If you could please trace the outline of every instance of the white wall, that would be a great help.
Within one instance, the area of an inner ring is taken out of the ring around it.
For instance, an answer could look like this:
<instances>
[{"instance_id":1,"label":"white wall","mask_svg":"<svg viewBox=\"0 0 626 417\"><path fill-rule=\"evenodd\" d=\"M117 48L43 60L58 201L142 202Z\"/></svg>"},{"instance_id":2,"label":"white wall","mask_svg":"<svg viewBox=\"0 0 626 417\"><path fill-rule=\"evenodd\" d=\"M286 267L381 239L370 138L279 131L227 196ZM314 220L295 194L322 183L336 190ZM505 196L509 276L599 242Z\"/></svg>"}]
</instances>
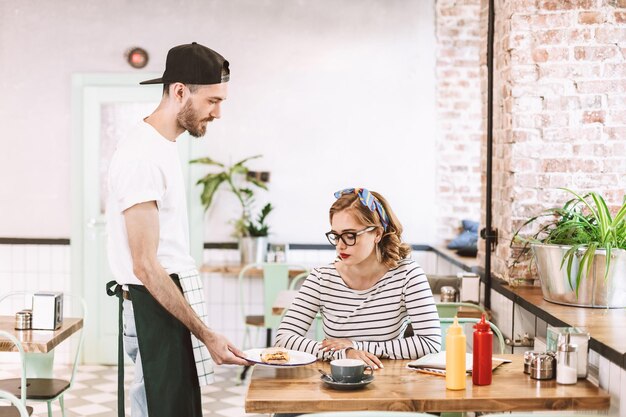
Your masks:
<instances>
[{"instance_id":1,"label":"white wall","mask_svg":"<svg viewBox=\"0 0 626 417\"><path fill-rule=\"evenodd\" d=\"M323 232L328 230L327 212L336 189L357 185L381 191L390 201L405 226L405 240L415 243L434 242L435 145L434 50L434 0L271 0L123 1L69 0L50 2L0 0L0 123L3 127L0 157L0 236L23 237L69 237L71 220L70 160L71 126L70 78L73 73L135 71L124 62L123 51L139 44L152 55L145 72L162 72L167 48L195 40L218 50L231 61L232 74L229 97L223 108L223 118L211 125L203 144L207 155L228 163L260 152L265 156L250 167L271 172L270 194L259 196L259 204L269 199L277 208L271 219L273 241L324 242ZM229 193L220 193L217 207L208 214L206 241L230 241L228 219L234 217L235 201Z\"/></svg>"}]
</instances>

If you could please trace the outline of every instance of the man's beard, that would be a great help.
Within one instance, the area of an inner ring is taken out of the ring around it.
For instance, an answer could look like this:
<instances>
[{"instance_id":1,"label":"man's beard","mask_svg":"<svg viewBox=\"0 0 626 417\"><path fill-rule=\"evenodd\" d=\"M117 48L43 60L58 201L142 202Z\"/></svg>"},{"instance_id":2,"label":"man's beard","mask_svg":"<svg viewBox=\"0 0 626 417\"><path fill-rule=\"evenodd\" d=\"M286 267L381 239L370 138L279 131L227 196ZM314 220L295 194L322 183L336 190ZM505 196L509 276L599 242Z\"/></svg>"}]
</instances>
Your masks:
<instances>
[{"instance_id":1,"label":"man's beard","mask_svg":"<svg viewBox=\"0 0 626 417\"><path fill-rule=\"evenodd\" d=\"M177 116L177 121L179 125L187 131L188 131L191 136L198 138L203 136L206 132L207 123L211 121L214 118L200 119L191 104L191 99L189 99L181 110Z\"/></svg>"}]
</instances>

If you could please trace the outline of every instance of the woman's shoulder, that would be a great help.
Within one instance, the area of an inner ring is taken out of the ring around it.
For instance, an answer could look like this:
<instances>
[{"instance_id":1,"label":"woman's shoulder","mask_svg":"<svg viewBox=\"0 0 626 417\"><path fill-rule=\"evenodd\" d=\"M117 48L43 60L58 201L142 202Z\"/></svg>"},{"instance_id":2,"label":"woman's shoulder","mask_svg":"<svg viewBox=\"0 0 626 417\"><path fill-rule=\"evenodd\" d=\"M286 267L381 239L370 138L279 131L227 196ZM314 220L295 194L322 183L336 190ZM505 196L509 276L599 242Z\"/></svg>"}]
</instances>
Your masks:
<instances>
[{"instance_id":1,"label":"woman's shoulder","mask_svg":"<svg viewBox=\"0 0 626 417\"><path fill-rule=\"evenodd\" d=\"M331 276L339 276L338 272L334 263L330 263L328 264L316 267L312 269L311 274L316 276L319 278L325 278Z\"/></svg>"},{"instance_id":2,"label":"woman's shoulder","mask_svg":"<svg viewBox=\"0 0 626 417\"><path fill-rule=\"evenodd\" d=\"M416 270L422 270L421 266L414 260L410 258L406 258L401 260L400 260L394 268L391 268L391 271L399 272L403 272L407 273Z\"/></svg>"}]
</instances>

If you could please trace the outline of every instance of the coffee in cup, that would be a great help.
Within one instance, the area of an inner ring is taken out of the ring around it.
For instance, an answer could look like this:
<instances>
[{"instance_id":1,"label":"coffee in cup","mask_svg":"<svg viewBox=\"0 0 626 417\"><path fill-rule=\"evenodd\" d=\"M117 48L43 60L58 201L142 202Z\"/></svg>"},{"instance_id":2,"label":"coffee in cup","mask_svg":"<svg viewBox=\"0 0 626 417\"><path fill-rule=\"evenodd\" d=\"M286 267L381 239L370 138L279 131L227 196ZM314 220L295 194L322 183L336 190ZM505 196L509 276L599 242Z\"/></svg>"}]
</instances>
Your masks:
<instances>
[{"instance_id":1,"label":"coffee in cup","mask_svg":"<svg viewBox=\"0 0 626 417\"><path fill-rule=\"evenodd\" d=\"M373 372L373 368L365 364L365 362L359 359L338 359L331 361L331 376L335 382L352 383L357 383L362 381L366 375L364 370L369 369L372 376Z\"/></svg>"}]
</instances>

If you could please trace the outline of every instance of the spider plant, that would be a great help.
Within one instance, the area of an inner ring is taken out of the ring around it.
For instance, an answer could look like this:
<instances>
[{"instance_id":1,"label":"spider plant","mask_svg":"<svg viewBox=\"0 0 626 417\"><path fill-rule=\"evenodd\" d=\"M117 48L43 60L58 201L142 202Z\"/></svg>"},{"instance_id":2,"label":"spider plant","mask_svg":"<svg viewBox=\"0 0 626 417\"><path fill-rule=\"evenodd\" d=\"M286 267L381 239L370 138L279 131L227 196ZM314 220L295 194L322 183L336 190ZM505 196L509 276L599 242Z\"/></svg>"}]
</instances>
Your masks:
<instances>
[{"instance_id":1,"label":"spider plant","mask_svg":"<svg viewBox=\"0 0 626 417\"><path fill-rule=\"evenodd\" d=\"M626 198L617 213L613 217L603 197L596 192L590 192L582 195L567 188L560 188L574 196L561 207L549 209L538 216L533 217L526 221L515 234L512 242L521 241L525 243L523 252L527 252L530 243L543 244L566 245L571 246L564 255L560 265L561 269L565 266L570 280L570 285L576 292L577 297L581 281L584 271L588 277L592 270L597 249L605 251L605 266L604 279L608 279L611 263L611 254L618 249L626 249ZM545 217L550 217L548 223L542 226L534 235L527 237L522 237L518 234L525 226ZM575 278L575 289L571 284L575 258L580 258Z\"/></svg>"}]
</instances>

